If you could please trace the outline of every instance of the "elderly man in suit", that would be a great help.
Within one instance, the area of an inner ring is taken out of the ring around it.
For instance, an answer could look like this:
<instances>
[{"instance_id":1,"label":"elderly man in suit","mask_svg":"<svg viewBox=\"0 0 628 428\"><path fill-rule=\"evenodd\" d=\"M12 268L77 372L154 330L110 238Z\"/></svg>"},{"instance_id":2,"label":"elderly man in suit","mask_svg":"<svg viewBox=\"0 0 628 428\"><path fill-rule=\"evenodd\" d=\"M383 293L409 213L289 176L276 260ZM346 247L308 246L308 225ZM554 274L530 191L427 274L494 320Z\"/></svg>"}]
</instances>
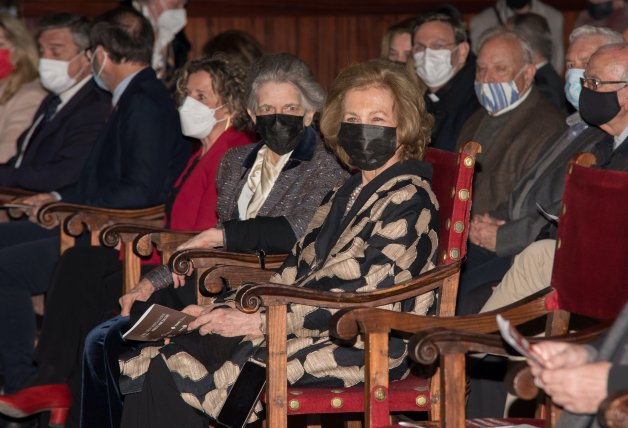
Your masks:
<instances>
[{"instance_id":1,"label":"elderly man in suit","mask_svg":"<svg viewBox=\"0 0 628 428\"><path fill-rule=\"evenodd\" d=\"M533 55L529 44L514 32L503 29L496 29L486 34L480 47L477 63L475 89L479 102L484 108L477 111L466 121L457 142L460 146L470 139L482 143L483 153L479 155L473 189L473 224L484 218L487 214L506 201L517 183L534 164L543 151L546 143L551 137L565 128L564 117L533 85L535 70L532 60ZM475 286L478 281L468 275L472 267L485 263L494 254L478 245L470 245L466 265L459 289L459 299ZM507 269L508 264L502 269L502 273Z\"/></svg>"},{"instance_id":2,"label":"elderly man in suit","mask_svg":"<svg viewBox=\"0 0 628 428\"><path fill-rule=\"evenodd\" d=\"M149 22L135 9L117 8L96 19L90 31L89 60L96 84L112 94L113 112L95 144L78 183L73 187L57 193L44 193L29 198L23 201L33 206L31 217L43 203L59 199L101 207L127 209L153 206L163 202L171 186L183 167L187 152L181 132L178 114L169 94L149 65L152 57L153 35ZM35 329L31 295L46 292L58 256L58 230L48 231L26 220L0 226L0 341L3 345L0 349L0 359L5 375L4 392L9 393L21 389L33 372L32 357Z\"/></svg>"},{"instance_id":3,"label":"elderly man in suit","mask_svg":"<svg viewBox=\"0 0 628 428\"><path fill-rule=\"evenodd\" d=\"M89 23L84 17L70 14L59 14L46 18L40 22L40 32L38 38L41 54L39 69L41 84L51 92L42 102L31 125L18 139L18 152L6 165L0 165L0 186L16 187L39 192L47 192L66 188L76 183L100 131L103 127L111 110L110 95L97 87L92 78L89 62L84 54L89 45Z\"/></svg>"},{"instance_id":4,"label":"elderly man in suit","mask_svg":"<svg viewBox=\"0 0 628 428\"><path fill-rule=\"evenodd\" d=\"M566 119L568 128L549 139L538 160L515 186L508 199L486 216L476 218L470 227L470 239L473 244L478 245L492 254L484 263L473 266L464 274L468 277L472 276L489 285L479 286L461 302L460 313L474 313L479 310L491 293L490 283L500 280L503 274L502 265L508 267L512 258L535 240L548 221L540 214L537 204L552 215L558 215L562 196L567 162L574 153L588 151L605 151L609 145L606 139L611 138L604 131L583 121L578 111ZM581 85L579 79L583 74L590 57L601 46L622 41L622 35L606 28L583 26L572 31L566 61L567 75L566 94L577 109Z\"/></svg>"}]
</instances>

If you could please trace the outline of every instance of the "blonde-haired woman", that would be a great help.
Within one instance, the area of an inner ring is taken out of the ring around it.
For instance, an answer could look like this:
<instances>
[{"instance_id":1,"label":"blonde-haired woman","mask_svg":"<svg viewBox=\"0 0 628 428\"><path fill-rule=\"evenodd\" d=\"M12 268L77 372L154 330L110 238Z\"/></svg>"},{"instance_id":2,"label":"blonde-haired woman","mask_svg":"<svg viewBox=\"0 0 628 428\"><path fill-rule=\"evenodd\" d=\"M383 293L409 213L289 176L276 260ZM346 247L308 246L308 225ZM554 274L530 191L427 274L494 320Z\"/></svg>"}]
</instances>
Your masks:
<instances>
[{"instance_id":1,"label":"blonde-haired woman","mask_svg":"<svg viewBox=\"0 0 628 428\"><path fill-rule=\"evenodd\" d=\"M38 76L38 54L35 41L21 21L6 13L0 13L0 163L6 163L17 151L17 139L31 123L34 115L46 93L39 83Z\"/></svg>"}]
</instances>

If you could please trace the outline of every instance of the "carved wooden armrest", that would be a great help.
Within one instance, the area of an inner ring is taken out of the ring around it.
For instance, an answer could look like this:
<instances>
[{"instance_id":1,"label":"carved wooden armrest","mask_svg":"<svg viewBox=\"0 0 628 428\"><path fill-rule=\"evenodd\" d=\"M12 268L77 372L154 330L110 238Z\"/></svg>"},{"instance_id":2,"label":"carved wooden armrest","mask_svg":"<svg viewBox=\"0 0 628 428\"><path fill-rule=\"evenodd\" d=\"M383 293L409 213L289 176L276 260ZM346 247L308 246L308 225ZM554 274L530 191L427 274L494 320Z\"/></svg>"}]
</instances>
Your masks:
<instances>
[{"instance_id":1,"label":"carved wooden armrest","mask_svg":"<svg viewBox=\"0 0 628 428\"><path fill-rule=\"evenodd\" d=\"M597 416L601 425L607 428L623 428L628 427L628 391L623 391L616 393L609 396L601 403Z\"/></svg>"},{"instance_id":2,"label":"carved wooden armrest","mask_svg":"<svg viewBox=\"0 0 628 428\"><path fill-rule=\"evenodd\" d=\"M465 330L437 327L424 330L413 335L409 342L408 353L412 359L422 364L431 364L435 362L439 355L464 354L469 352L486 353L508 357L514 355L511 350L505 343L499 334L493 334L479 333L473 330ZM510 371L506 377L505 383L510 392L524 399L532 399L538 394L539 390L535 384L529 366L523 362L514 366L515 370ZM531 343L537 343L545 341L563 341L580 344L586 344L596 339L610 327L611 322L604 322L578 332L548 338L538 337L528 337L527 340Z\"/></svg>"},{"instance_id":3,"label":"carved wooden armrest","mask_svg":"<svg viewBox=\"0 0 628 428\"><path fill-rule=\"evenodd\" d=\"M498 310L479 314L451 317L425 316L408 313L396 312L375 308L364 308L348 309L339 311L332 317L330 331L333 336L345 340L352 340L360 333L397 331L408 334L412 334L426 329L439 327L488 333L497 331L496 314L500 313L515 326L547 314L544 297L551 289L544 289L517 303Z\"/></svg>"},{"instance_id":4,"label":"carved wooden armrest","mask_svg":"<svg viewBox=\"0 0 628 428\"><path fill-rule=\"evenodd\" d=\"M19 188L7 187L0 186L0 201L5 203L16 198L27 197L35 195L37 193L30 191L24 190Z\"/></svg>"},{"instance_id":5,"label":"carved wooden armrest","mask_svg":"<svg viewBox=\"0 0 628 428\"><path fill-rule=\"evenodd\" d=\"M284 254L266 255L262 253L258 254L230 252L212 249L189 249L175 252L170 259L168 263L171 272L182 275L187 273L191 267L198 268L205 268L220 265L227 265L251 267L259 267L271 269L277 268L282 265L288 255Z\"/></svg>"},{"instance_id":6,"label":"carved wooden armrest","mask_svg":"<svg viewBox=\"0 0 628 428\"><path fill-rule=\"evenodd\" d=\"M111 247L117 246L120 242L124 243L133 242L133 252L144 257L152 256L154 244L161 250L165 249L176 244L178 246L200 232L201 231L174 231L158 226L153 226L140 222L126 223L118 223L105 227L102 231L100 237L101 242L104 246Z\"/></svg>"},{"instance_id":7,"label":"carved wooden armrest","mask_svg":"<svg viewBox=\"0 0 628 428\"><path fill-rule=\"evenodd\" d=\"M131 210L113 209L101 208L77 204L73 204L60 201L46 204L40 208L37 217L40 224L45 227L51 227L56 221L63 222L63 226L67 233L73 236L76 236L84 231L85 225L99 229L113 222L121 222L131 220L153 220L158 221L163 219L164 209L163 205L143 209Z\"/></svg>"},{"instance_id":8,"label":"carved wooden armrest","mask_svg":"<svg viewBox=\"0 0 628 428\"><path fill-rule=\"evenodd\" d=\"M218 265L209 268L199 277L199 288L201 294L208 297L220 292L225 286L232 289L236 289L247 283L255 283L268 282L275 272L272 270L268 270L259 268L229 265Z\"/></svg>"},{"instance_id":9,"label":"carved wooden armrest","mask_svg":"<svg viewBox=\"0 0 628 428\"><path fill-rule=\"evenodd\" d=\"M257 284L248 284L240 288L236 296L236 305L245 312L255 312L262 306L284 305L293 303L337 309L366 306L371 307L381 306L401 301L439 288L443 282L452 275L456 275L459 271L460 261L450 265L438 267L418 277L389 288L366 292L355 293L322 291L290 286L269 283Z\"/></svg>"}]
</instances>

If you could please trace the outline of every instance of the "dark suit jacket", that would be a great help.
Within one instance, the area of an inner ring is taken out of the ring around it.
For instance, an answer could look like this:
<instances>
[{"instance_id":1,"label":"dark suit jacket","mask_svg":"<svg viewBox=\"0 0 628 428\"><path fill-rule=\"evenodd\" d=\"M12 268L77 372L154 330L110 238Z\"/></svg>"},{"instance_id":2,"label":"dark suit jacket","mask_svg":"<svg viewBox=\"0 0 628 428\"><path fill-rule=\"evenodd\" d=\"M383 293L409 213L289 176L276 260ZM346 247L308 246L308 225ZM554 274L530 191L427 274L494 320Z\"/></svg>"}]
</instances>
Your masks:
<instances>
[{"instance_id":1,"label":"dark suit jacket","mask_svg":"<svg viewBox=\"0 0 628 428\"><path fill-rule=\"evenodd\" d=\"M539 159L519 181L514 188L508 199L495 210L491 212L491 216L507 221L504 225L500 226L497 233L496 253L500 256L510 256L518 253L535 240L542 228L547 224L547 220L538 213L537 202L548 212L558 216L563 193L567 163L574 153L591 151L597 143L602 141L610 147L610 136L596 127L588 127L571 142L565 138L574 130L570 128L549 139ZM573 126L587 126L581 123Z\"/></svg>"},{"instance_id":2,"label":"dark suit jacket","mask_svg":"<svg viewBox=\"0 0 628 428\"><path fill-rule=\"evenodd\" d=\"M475 68L476 61L474 53L470 53L465 66L444 86L436 92L437 101L433 100L427 92L424 97L427 110L433 114L435 121L432 131L431 147L455 152L460 131L467 120L480 106L474 90Z\"/></svg>"},{"instance_id":3,"label":"dark suit jacket","mask_svg":"<svg viewBox=\"0 0 628 428\"><path fill-rule=\"evenodd\" d=\"M564 91L564 86L561 78L550 63L547 63L536 71L534 78L534 85L541 93L549 101L560 110L566 113L567 111L566 97Z\"/></svg>"},{"instance_id":4,"label":"dark suit jacket","mask_svg":"<svg viewBox=\"0 0 628 428\"><path fill-rule=\"evenodd\" d=\"M149 66L138 73L132 80L122 95L95 145L78 184L73 188L61 194L64 201L109 208L132 209L148 207L163 203L170 188L180 173L189 154L189 148L182 136L178 114L173 101L162 83L157 79L154 71Z\"/></svg>"},{"instance_id":5,"label":"dark suit jacket","mask_svg":"<svg viewBox=\"0 0 628 428\"><path fill-rule=\"evenodd\" d=\"M303 235L314 213L327 193L340 184L348 177L347 173L338 163L333 155L326 151L324 146L313 127L307 127L302 140L292 153L255 218L239 221L238 200L248 178L249 173L264 142L249 146L241 146L229 150L222 159L217 176L218 199L216 208L218 216L225 230L227 249L231 251L246 251L262 249L268 252L286 252L291 249L295 241Z\"/></svg>"},{"instance_id":6,"label":"dark suit jacket","mask_svg":"<svg viewBox=\"0 0 628 428\"><path fill-rule=\"evenodd\" d=\"M510 115L507 121L495 134L489 148L484 150L478 157L473 187L473 214L488 213L507 200L517 182L537 160L546 141L552 136L566 127L563 115L540 94L534 87L528 97L512 111L505 114ZM479 109L466 122L457 141L459 146L474 138L485 119L490 120L485 109Z\"/></svg>"},{"instance_id":7,"label":"dark suit jacket","mask_svg":"<svg viewBox=\"0 0 628 428\"><path fill-rule=\"evenodd\" d=\"M111 99L108 93L99 89L91 79L53 116L51 120L34 133L29 143L19 168L14 167L30 129L26 130L18 140L18 154L9 160L7 164L0 166L0 186L18 187L39 192L46 192L62 190L78 181L86 161L101 130L105 124L111 108ZM48 96L42 103L34 117L33 123L42 115L47 104L53 96Z\"/></svg>"}]
</instances>

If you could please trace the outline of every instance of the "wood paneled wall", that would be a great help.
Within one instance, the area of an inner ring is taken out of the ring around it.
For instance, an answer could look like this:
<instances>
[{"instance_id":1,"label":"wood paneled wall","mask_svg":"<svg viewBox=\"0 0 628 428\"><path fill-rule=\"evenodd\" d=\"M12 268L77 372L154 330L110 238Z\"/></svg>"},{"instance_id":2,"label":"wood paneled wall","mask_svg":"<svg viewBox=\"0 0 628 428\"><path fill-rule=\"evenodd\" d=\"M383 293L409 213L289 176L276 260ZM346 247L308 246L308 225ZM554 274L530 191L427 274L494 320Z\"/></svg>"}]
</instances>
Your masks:
<instances>
[{"instance_id":1,"label":"wood paneled wall","mask_svg":"<svg viewBox=\"0 0 628 428\"><path fill-rule=\"evenodd\" d=\"M186 32L193 46L192 55L197 57L207 39L227 29L238 29L248 32L256 37L268 52L289 52L298 55L309 65L321 83L327 88L340 69L354 62L361 61L379 56L381 36L388 26L407 17L430 9L443 1L425 0L189 0L187 8L189 17ZM74 12L94 16L116 5L117 1L97 0L24 0L20 3L21 11L25 16L35 18L58 11ZM565 33L570 33L578 11L585 6L585 0L551 0L547 2L562 10L565 17ZM467 20L474 14L493 4L492 0L449 0L462 11Z\"/></svg>"}]
</instances>

